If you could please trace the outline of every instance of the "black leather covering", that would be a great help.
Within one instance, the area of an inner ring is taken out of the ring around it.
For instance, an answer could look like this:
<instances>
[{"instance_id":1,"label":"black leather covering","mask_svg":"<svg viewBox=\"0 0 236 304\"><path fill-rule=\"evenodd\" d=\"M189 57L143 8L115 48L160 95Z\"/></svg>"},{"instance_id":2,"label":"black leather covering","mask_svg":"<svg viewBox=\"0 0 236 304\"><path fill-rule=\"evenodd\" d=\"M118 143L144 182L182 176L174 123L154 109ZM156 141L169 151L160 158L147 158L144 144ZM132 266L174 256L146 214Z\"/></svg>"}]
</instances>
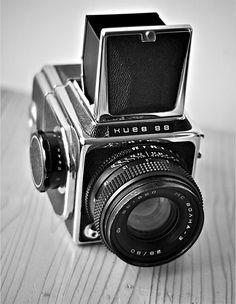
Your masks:
<instances>
[{"instance_id":1,"label":"black leather covering","mask_svg":"<svg viewBox=\"0 0 236 304\"><path fill-rule=\"evenodd\" d=\"M130 35L111 36L107 38L107 60L108 82L108 93L109 111L111 115L120 115L172 111L175 106L181 75L190 39L190 32L172 32L170 33L161 33L156 36L156 41L146 43L142 42L140 34Z\"/></svg>"}]
</instances>

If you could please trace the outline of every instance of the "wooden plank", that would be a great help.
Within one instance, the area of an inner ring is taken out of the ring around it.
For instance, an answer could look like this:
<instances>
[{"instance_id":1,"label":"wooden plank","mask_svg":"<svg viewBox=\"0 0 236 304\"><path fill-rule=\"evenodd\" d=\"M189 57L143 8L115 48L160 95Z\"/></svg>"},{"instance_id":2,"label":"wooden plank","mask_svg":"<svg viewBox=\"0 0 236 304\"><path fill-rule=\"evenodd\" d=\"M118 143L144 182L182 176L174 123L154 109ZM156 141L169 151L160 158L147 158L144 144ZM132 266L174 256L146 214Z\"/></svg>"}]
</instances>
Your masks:
<instances>
[{"instance_id":1,"label":"wooden plank","mask_svg":"<svg viewBox=\"0 0 236 304\"><path fill-rule=\"evenodd\" d=\"M202 191L204 199L205 221L204 229L198 241L185 255L170 263L159 267L144 268L128 265L107 250L103 245L83 246L78 247L74 245L62 221L55 215L46 195L37 192L32 183L28 156L29 130L27 125L28 109L30 98L26 95L5 90L2 95L1 110L1 272L1 303L89 303L93 304L118 303L159 303L177 303L184 304L215 303L224 304L235 303L235 205L234 188L235 184L234 173L235 165L234 134L207 131L202 150L203 159L198 162L196 179Z\"/></svg>"}]
</instances>

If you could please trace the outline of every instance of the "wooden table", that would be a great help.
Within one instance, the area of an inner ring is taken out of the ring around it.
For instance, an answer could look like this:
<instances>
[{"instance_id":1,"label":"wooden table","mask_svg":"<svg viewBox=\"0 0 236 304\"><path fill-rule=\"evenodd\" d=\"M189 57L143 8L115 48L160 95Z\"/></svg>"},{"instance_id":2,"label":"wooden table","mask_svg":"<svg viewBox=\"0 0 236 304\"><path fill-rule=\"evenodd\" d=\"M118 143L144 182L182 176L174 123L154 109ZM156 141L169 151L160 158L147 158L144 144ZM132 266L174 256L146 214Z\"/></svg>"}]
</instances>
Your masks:
<instances>
[{"instance_id":1,"label":"wooden table","mask_svg":"<svg viewBox=\"0 0 236 304\"><path fill-rule=\"evenodd\" d=\"M109 303L160 304L164 303L197 304L201 303L212 304L234 303L235 239L234 158L234 134L207 131L202 150L203 158L198 162L196 179L203 193L205 206L205 222L204 229L199 239L187 253L178 259L166 265L150 268L140 268L128 265L116 257L102 245L76 247L73 243L62 221L54 214L46 194L41 194L35 190L31 178L28 149L29 143L28 112L30 97L25 95L4 90L2 94L1 113L1 186L2 190L1 205L1 289L2 303L92 303Z\"/></svg>"}]
</instances>

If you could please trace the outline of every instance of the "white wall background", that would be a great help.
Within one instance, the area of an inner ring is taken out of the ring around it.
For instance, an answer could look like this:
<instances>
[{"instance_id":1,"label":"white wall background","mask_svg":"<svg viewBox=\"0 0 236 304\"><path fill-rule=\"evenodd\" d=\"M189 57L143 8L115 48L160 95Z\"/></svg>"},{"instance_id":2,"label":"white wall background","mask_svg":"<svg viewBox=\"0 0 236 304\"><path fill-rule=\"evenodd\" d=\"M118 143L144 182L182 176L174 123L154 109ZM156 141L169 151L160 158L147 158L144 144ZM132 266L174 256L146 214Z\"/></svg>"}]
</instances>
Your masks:
<instances>
[{"instance_id":1,"label":"white wall background","mask_svg":"<svg viewBox=\"0 0 236 304\"><path fill-rule=\"evenodd\" d=\"M187 89L186 107L193 118L203 128L216 128L222 130L234 129L236 95L235 90L236 83L235 70L236 57L235 44L236 33L235 28L235 7L234 0L180 0L176 1L166 0L122 0L114 2L106 0L40 0L2 0L2 27L2 53L1 74L2 86L27 92L31 92L33 75L45 64L72 63L79 62L81 56L85 14L141 12L157 11L166 24L190 24L193 28L193 39L190 63L189 77Z\"/></svg>"}]
</instances>

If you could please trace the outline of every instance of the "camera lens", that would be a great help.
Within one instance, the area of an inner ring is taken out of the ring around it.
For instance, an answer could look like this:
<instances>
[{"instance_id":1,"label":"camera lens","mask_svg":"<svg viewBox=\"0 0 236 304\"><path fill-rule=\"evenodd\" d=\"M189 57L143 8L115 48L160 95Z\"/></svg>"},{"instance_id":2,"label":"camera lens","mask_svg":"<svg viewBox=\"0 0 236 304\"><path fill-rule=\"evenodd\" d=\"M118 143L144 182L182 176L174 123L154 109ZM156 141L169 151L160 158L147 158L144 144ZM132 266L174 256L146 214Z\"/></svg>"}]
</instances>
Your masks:
<instances>
[{"instance_id":1,"label":"camera lens","mask_svg":"<svg viewBox=\"0 0 236 304\"><path fill-rule=\"evenodd\" d=\"M183 163L177 155L168 149L155 145L144 145L140 144L115 154L101 166L89 184L86 194L86 208L102 240L107 247L126 262L138 266L151 266L164 264L180 256L190 248L199 236L202 228L204 219L201 194L195 182L185 168Z\"/></svg>"},{"instance_id":2,"label":"camera lens","mask_svg":"<svg viewBox=\"0 0 236 304\"><path fill-rule=\"evenodd\" d=\"M166 233L173 227L175 222L176 216L176 211L174 207L174 203L170 199L163 197L157 197L145 200L135 207L131 212L128 218L127 223L128 229L131 234L140 238L148 239L153 240L151 239L159 238Z\"/></svg>"}]
</instances>

